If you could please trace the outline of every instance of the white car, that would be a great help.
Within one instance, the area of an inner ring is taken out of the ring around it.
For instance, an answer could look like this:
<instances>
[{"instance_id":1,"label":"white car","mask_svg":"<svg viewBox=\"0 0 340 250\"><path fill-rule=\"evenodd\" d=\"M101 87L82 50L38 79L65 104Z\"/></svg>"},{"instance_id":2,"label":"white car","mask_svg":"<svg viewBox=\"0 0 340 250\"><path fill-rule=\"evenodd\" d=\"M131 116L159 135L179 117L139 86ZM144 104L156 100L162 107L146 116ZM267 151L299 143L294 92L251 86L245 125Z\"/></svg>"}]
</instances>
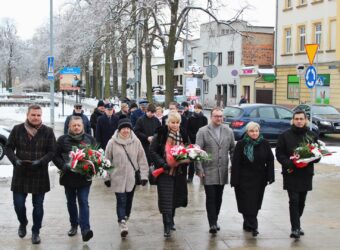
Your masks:
<instances>
[{"instance_id":1,"label":"white car","mask_svg":"<svg viewBox=\"0 0 340 250\"><path fill-rule=\"evenodd\" d=\"M9 128L2 126L0 126L0 160L4 157L5 153L5 146L11 130Z\"/></svg>"}]
</instances>

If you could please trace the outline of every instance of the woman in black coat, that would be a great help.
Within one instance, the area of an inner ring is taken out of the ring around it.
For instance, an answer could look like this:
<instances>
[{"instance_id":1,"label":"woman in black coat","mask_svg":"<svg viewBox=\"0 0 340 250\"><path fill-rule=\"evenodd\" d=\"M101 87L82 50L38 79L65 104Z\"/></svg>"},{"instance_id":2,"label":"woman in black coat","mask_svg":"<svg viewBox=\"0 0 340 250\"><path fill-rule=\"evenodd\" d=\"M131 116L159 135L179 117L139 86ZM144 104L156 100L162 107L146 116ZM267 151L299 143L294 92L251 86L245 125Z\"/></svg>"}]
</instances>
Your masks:
<instances>
[{"instance_id":1,"label":"woman in black coat","mask_svg":"<svg viewBox=\"0 0 340 250\"><path fill-rule=\"evenodd\" d=\"M82 144L91 145L95 146L95 140L91 135L84 133L84 126L81 117L77 116L72 116L70 119L68 133L58 138L56 153L53 159L54 164L61 170L60 181L60 185L63 185L65 189L65 193L67 201L67 206L69 214L69 219L71 224L71 228L68 232L68 236L72 237L77 234L78 225L80 226L82 235L83 241L89 241L93 236L93 232L90 228L88 198L92 181L87 179L85 176L71 171L70 166L70 158L69 154L73 146L78 147ZM78 200L79 208L78 210L77 201Z\"/></svg>"},{"instance_id":2,"label":"woman in black coat","mask_svg":"<svg viewBox=\"0 0 340 250\"><path fill-rule=\"evenodd\" d=\"M150 156L155 165L155 168L164 168L165 171L157 177L158 202L159 210L163 217L164 231L164 237L171 237L171 230L176 230L174 222L175 209L179 207L186 207L188 202L187 195L188 195L186 179L187 167L187 162L180 163L176 163L176 168L173 164L166 160L166 145L172 145L188 144L188 138L184 131L180 129L181 117L179 113L174 111L169 113L166 126L159 127L156 135L154 136L150 146Z\"/></svg>"},{"instance_id":3,"label":"woman in black coat","mask_svg":"<svg viewBox=\"0 0 340 250\"><path fill-rule=\"evenodd\" d=\"M244 220L243 225L243 229L248 232L252 232L253 236L256 237L258 233L258 225L257 216L258 212L261 208L264 193L266 185L274 182L274 157L269 144L260 134L260 125L254 122L248 122L246 129L247 133L242 140L237 143L232 160L231 177L231 186L235 188L235 193L237 202L238 210L243 216Z\"/></svg>"}]
</instances>

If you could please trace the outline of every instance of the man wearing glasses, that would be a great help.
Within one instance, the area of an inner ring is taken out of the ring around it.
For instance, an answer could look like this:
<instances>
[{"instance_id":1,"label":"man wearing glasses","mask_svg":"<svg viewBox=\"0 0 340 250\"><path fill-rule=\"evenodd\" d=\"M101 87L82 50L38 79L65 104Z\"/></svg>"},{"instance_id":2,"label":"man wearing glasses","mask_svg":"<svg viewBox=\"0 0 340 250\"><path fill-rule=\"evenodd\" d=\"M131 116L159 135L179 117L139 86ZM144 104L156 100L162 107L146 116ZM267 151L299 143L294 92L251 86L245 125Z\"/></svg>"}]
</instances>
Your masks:
<instances>
[{"instance_id":1,"label":"man wearing glasses","mask_svg":"<svg viewBox=\"0 0 340 250\"><path fill-rule=\"evenodd\" d=\"M79 116L82 118L84 126L84 130L87 134L91 135L91 125L89 120L87 116L85 115L83 109L82 111L82 106L80 103L76 103L75 105L74 103L74 109L72 114L67 117L64 126L64 133L65 135L68 134L69 124L70 118L73 116Z\"/></svg>"},{"instance_id":2,"label":"man wearing glasses","mask_svg":"<svg viewBox=\"0 0 340 250\"><path fill-rule=\"evenodd\" d=\"M235 143L234 136L232 130L227 126L223 124L223 113L221 108L217 107L211 111L211 121L208 125L201 127L198 131L196 138L196 144L200 146L204 150L211 155L212 161L195 162L196 174L202 178L206 195L206 209L210 228L209 232L215 235L220 228L217 222L222 202L222 200L224 185L228 183L228 164L229 162L228 153L232 159Z\"/></svg>"}]
</instances>

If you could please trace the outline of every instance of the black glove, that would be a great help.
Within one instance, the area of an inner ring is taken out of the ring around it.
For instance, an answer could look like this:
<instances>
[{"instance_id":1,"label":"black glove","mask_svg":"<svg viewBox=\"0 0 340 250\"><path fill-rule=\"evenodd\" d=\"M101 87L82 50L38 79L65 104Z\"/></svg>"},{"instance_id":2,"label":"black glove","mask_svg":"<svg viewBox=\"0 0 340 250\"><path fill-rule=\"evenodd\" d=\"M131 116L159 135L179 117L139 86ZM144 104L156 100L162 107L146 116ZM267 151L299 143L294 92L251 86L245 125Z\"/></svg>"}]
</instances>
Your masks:
<instances>
[{"instance_id":1,"label":"black glove","mask_svg":"<svg viewBox=\"0 0 340 250\"><path fill-rule=\"evenodd\" d=\"M61 170L64 172L66 172L70 170L71 168L70 164L69 163L65 163L62 167Z\"/></svg>"},{"instance_id":2,"label":"black glove","mask_svg":"<svg viewBox=\"0 0 340 250\"><path fill-rule=\"evenodd\" d=\"M148 180L141 180L141 185L144 186L147 184Z\"/></svg>"},{"instance_id":3,"label":"black glove","mask_svg":"<svg viewBox=\"0 0 340 250\"><path fill-rule=\"evenodd\" d=\"M15 164L15 167L23 167L23 161L19 159L16 159L15 162L14 166Z\"/></svg>"},{"instance_id":4,"label":"black glove","mask_svg":"<svg viewBox=\"0 0 340 250\"><path fill-rule=\"evenodd\" d=\"M41 167L41 163L42 165L41 160L34 160L33 162L32 160L31 166L32 168L36 168Z\"/></svg>"},{"instance_id":5,"label":"black glove","mask_svg":"<svg viewBox=\"0 0 340 250\"><path fill-rule=\"evenodd\" d=\"M111 180L108 180L103 183L108 187L111 187Z\"/></svg>"},{"instance_id":6,"label":"black glove","mask_svg":"<svg viewBox=\"0 0 340 250\"><path fill-rule=\"evenodd\" d=\"M163 167L163 169L169 171L170 169L170 167L166 164L164 164Z\"/></svg>"}]
</instances>

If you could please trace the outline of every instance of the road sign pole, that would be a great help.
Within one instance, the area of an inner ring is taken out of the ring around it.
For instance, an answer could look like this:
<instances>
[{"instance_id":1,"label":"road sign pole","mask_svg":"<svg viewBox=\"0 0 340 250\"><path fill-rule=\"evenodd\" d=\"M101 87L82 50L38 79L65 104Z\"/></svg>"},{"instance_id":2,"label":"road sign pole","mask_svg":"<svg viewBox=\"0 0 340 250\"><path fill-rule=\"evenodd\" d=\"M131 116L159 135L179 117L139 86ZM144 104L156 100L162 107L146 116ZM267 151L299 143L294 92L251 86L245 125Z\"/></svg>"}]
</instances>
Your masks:
<instances>
[{"instance_id":1,"label":"road sign pole","mask_svg":"<svg viewBox=\"0 0 340 250\"><path fill-rule=\"evenodd\" d=\"M52 79L50 83L50 125L53 129L54 127L54 79ZM53 0L50 0L50 53L52 57L53 55Z\"/></svg>"}]
</instances>

